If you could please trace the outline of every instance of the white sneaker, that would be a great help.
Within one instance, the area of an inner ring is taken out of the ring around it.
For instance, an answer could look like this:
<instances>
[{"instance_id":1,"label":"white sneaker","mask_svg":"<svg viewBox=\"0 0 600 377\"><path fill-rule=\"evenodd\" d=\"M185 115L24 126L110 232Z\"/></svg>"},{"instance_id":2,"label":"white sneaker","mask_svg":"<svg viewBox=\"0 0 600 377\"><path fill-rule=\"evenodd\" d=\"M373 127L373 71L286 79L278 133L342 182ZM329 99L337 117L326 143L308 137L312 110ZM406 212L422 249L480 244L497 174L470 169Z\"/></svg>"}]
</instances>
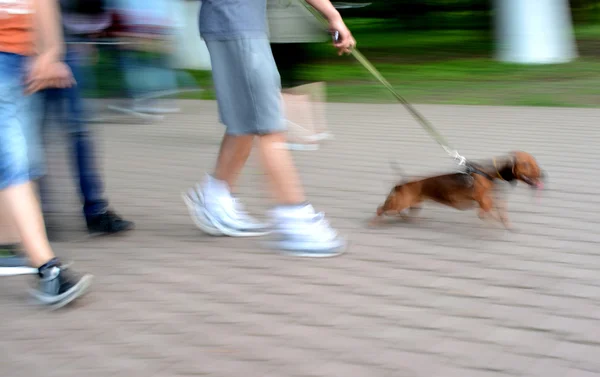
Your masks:
<instances>
[{"instance_id":1,"label":"white sneaker","mask_svg":"<svg viewBox=\"0 0 600 377\"><path fill-rule=\"evenodd\" d=\"M205 214L205 211L201 195L198 191L192 188L187 191L189 192L182 193L182 197L187 207L191 217L197 227L206 233L213 236L223 236L224 234L212 224Z\"/></svg>"},{"instance_id":2,"label":"white sneaker","mask_svg":"<svg viewBox=\"0 0 600 377\"><path fill-rule=\"evenodd\" d=\"M246 213L241 204L234 198L229 195L215 196L207 197L199 185L194 189L190 189L187 194L183 195L184 200L196 225L202 230L211 235L225 235L233 237L250 237L263 236L269 234L270 230L268 225L261 223Z\"/></svg>"},{"instance_id":3,"label":"white sneaker","mask_svg":"<svg viewBox=\"0 0 600 377\"><path fill-rule=\"evenodd\" d=\"M330 226L323 213L315 213L311 205L306 205L305 207L295 210L287 211L283 209L276 210L273 214L275 219L275 232L278 237L277 246L286 252L295 256L308 257L331 257L339 255L345 252L346 241L338 235L336 231Z\"/></svg>"}]
</instances>

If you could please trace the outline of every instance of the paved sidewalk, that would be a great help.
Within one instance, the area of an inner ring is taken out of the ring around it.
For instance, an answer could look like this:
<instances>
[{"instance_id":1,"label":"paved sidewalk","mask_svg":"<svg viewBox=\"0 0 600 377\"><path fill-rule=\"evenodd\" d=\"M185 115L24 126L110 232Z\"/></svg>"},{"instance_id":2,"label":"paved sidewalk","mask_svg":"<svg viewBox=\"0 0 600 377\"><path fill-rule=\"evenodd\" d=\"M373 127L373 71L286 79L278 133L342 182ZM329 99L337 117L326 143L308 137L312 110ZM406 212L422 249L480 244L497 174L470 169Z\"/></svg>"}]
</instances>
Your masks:
<instances>
[{"instance_id":1,"label":"paved sidewalk","mask_svg":"<svg viewBox=\"0 0 600 377\"><path fill-rule=\"evenodd\" d=\"M392 158L410 175L423 175L451 168L453 163L399 105L330 104L328 114L336 138L317 152L294 152L310 197L316 208L325 211L335 226L348 235L353 245L345 256L327 260L292 259L262 248L261 239L209 238L194 228L179 195L213 165L221 134L214 102L184 102L184 112L161 124L97 125L110 198L117 211L137 222L137 231L124 237L85 239L73 182L62 164L53 163L53 181L66 241L54 244L57 251L97 277L93 292L73 309L49 314L32 307L25 293L27 278L4 278L0 292L0 356L0 376L121 377L217 376L280 377L354 376L361 377L491 377L513 376L576 377L597 376L600 372L600 257L598 253L600 213L599 128L600 110L580 109L418 106L467 158L482 158L520 149L533 153L549 174L547 189L538 204L523 185L510 190L509 210L516 234L481 222L473 211L459 212L430 204L422 212L423 222L412 225L400 223L373 230L364 225L398 177L388 164ZM269 204L256 156L252 156L239 190L252 213L262 214ZM65 157L53 150L56 162Z\"/></svg>"}]
</instances>

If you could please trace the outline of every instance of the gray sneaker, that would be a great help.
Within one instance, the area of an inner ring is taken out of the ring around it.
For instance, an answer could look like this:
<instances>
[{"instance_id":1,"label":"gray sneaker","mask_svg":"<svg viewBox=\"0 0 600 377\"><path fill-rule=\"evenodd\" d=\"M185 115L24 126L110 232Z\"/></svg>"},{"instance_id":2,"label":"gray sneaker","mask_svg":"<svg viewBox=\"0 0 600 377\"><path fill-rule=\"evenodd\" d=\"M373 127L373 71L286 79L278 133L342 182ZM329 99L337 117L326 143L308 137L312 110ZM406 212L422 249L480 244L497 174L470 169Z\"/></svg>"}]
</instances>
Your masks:
<instances>
[{"instance_id":1,"label":"gray sneaker","mask_svg":"<svg viewBox=\"0 0 600 377\"><path fill-rule=\"evenodd\" d=\"M32 290L31 293L38 302L53 309L58 309L70 303L85 294L90 286L94 276L88 274L80 276L72 272L65 266L61 264L58 260L54 259L39 269L39 278L38 287Z\"/></svg>"}]
</instances>

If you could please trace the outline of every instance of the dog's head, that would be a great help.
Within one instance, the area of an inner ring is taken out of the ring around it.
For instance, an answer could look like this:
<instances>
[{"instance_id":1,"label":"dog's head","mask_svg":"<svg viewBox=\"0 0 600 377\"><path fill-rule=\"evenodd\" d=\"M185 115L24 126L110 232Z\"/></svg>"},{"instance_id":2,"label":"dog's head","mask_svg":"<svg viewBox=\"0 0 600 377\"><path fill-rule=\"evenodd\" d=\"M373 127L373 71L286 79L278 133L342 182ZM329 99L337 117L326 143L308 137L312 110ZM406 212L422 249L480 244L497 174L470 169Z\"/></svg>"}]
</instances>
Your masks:
<instances>
[{"instance_id":1,"label":"dog's head","mask_svg":"<svg viewBox=\"0 0 600 377\"><path fill-rule=\"evenodd\" d=\"M541 189L544 187L544 182L546 178L546 174L541 168L534 157L526 152L518 151L512 153L513 160L512 173L515 179L524 182L532 188Z\"/></svg>"}]
</instances>

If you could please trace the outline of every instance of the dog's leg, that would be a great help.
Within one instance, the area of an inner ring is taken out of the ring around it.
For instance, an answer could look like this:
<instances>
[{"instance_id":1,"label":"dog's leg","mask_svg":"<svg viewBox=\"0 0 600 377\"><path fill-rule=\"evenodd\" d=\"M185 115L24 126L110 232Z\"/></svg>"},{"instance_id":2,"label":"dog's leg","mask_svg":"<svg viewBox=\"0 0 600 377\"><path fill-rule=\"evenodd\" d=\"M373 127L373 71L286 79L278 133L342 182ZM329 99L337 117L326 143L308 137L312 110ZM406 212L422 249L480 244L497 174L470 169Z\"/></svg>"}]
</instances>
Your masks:
<instances>
[{"instance_id":1,"label":"dog's leg","mask_svg":"<svg viewBox=\"0 0 600 377\"><path fill-rule=\"evenodd\" d=\"M481 196L477 201L480 207L479 212L479 219L485 220L491 217L495 221L503 223L503 221L499 215L492 210L495 208L493 199L488 195L486 194Z\"/></svg>"},{"instance_id":2,"label":"dog's leg","mask_svg":"<svg viewBox=\"0 0 600 377\"><path fill-rule=\"evenodd\" d=\"M369 225L370 226L375 226L379 225L383 222L383 218L385 217L400 216L404 218L405 215L402 214L402 211L406 208L396 209L386 209L382 206L380 207L379 207L375 216L370 220Z\"/></svg>"},{"instance_id":3,"label":"dog's leg","mask_svg":"<svg viewBox=\"0 0 600 377\"><path fill-rule=\"evenodd\" d=\"M418 198L414 195L403 195L394 189L388 196L384 204L378 207L375 218L372 219L369 224L372 226L381 223L382 217L385 216L398 216L405 217L401 212L413 206L413 204L417 203Z\"/></svg>"},{"instance_id":4,"label":"dog's leg","mask_svg":"<svg viewBox=\"0 0 600 377\"><path fill-rule=\"evenodd\" d=\"M507 206L505 201L500 200L496 200L496 210L501 221L506 229L510 231L514 231L514 229L511 224L508 217Z\"/></svg>"}]
</instances>

